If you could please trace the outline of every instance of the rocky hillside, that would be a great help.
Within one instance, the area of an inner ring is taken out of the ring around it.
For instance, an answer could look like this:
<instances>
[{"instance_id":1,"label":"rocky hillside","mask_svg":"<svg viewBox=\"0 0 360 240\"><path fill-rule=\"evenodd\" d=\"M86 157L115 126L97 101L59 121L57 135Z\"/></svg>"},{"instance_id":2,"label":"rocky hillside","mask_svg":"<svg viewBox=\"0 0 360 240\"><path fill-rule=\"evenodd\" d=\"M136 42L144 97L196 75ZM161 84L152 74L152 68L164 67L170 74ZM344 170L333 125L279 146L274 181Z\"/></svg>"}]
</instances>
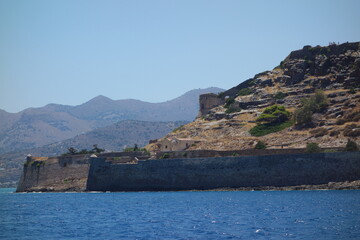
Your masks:
<instances>
[{"instance_id":1,"label":"rocky hillside","mask_svg":"<svg viewBox=\"0 0 360 240\"><path fill-rule=\"evenodd\" d=\"M333 44L325 47L315 46L317 47L306 46L299 50L291 52L280 64L272 70L263 72L220 94L207 94L200 97L201 110L198 119L175 132L170 133L163 138L170 139L183 139L197 141L193 144L187 150L205 149L220 150L229 150L250 149L255 147L259 141L263 142L267 148L303 148L310 142L316 143L321 147L344 147L350 139L360 145L360 42L355 43ZM149 144L148 148L154 150L159 149L161 138L157 143ZM283 110L279 107L269 108L274 105L283 106Z\"/></svg>"},{"instance_id":2,"label":"rocky hillside","mask_svg":"<svg viewBox=\"0 0 360 240\"><path fill-rule=\"evenodd\" d=\"M209 88L205 89L198 89L190 91L179 97L172 100L160 103L150 103L132 99L126 100L113 100L103 96L98 96L83 104L76 106L69 106L54 104L50 104L44 107L38 108L30 108L18 113L9 113L0 109L0 154L8 152L12 152L37 147L71 138L77 135L124 120L157 121L191 121L195 119L199 108L197 100L200 94L207 93L217 93L223 90L218 88Z\"/></svg>"}]
</instances>

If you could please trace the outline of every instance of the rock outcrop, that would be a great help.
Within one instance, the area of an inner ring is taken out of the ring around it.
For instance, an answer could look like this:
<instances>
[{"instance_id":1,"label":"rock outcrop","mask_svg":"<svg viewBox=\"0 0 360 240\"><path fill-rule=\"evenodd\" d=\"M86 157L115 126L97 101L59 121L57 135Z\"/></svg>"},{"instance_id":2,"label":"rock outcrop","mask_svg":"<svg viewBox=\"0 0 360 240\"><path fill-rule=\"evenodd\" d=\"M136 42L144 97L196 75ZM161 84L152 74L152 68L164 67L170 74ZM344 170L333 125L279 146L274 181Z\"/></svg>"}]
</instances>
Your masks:
<instances>
[{"instance_id":1,"label":"rock outcrop","mask_svg":"<svg viewBox=\"0 0 360 240\"><path fill-rule=\"evenodd\" d=\"M165 138L181 138L192 139L200 142L192 146L187 150L200 150L205 149L220 150L253 149L258 141L264 142L268 148L304 148L308 142L314 142L323 147L344 147L349 139L360 144L360 136L358 132L360 117L360 42L353 43L333 44L326 47L315 46L317 47L306 46L299 50L291 52L280 64L272 70L260 73L232 88L219 94L200 96L200 109L198 117L195 121L182 127L179 131L168 134ZM255 120L266 108L274 104L282 105L292 113L301 107L303 99L309 98L320 88L328 100L328 109L312 115L312 123L306 128L291 126L279 132L275 132L261 137L254 137L248 131L256 125ZM321 136L312 134L311 129L325 128L327 133ZM156 146L149 144L148 149L156 150Z\"/></svg>"}]
</instances>

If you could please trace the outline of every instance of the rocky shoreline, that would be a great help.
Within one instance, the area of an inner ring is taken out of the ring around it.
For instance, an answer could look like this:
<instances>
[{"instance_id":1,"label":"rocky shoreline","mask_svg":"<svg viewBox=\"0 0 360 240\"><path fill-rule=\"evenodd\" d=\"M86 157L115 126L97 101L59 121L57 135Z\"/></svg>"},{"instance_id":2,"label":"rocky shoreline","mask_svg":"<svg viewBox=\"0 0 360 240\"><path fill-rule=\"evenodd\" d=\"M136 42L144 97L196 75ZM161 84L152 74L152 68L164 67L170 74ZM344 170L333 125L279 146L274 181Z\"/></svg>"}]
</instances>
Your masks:
<instances>
[{"instance_id":1,"label":"rocky shoreline","mask_svg":"<svg viewBox=\"0 0 360 240\"><path fill-rule=\"evenodd\" d=\"M281 187L269 186L252 187L230 188L209 189L207 190L187 190L187 192L210 191L288 191L321 190L360 190L360 179L355 181L335 182L330 182L326 184L314 185L308 185L286 186ZM37 189L33 189L30 191L24 191L28 193L37 192L88 192L81 189L71 188L64 190L56 190L53 188L41 188Z\"/></svg>"},{"instance_id":2,"label":"rocky shoreline","mask_svg":"<svg viewBox=\"0 0 360 240\"><path fill-rule=\"evenodd\" d=\"M355 180L357 181L334 182L330 182L326 184L314 185L308 185L286 186L281 187L269 186L251 187L233 188L224 188L208 190L203 190L206 191L284 191L305 190L359 190L360 188L360 180ZM193 191L197 191L199 190L195 190Z\"/></svg>"}]
</instances>

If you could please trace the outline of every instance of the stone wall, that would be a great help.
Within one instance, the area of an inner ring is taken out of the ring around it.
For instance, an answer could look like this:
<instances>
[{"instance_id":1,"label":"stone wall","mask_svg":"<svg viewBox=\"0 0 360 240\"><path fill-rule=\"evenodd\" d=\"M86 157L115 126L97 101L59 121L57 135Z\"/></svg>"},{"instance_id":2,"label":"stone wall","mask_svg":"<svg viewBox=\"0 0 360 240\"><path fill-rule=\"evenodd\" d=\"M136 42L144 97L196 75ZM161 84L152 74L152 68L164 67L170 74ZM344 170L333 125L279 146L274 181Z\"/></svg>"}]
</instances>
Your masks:
<instances>
[{"instance_id":1,"label":"stone wall","mask_svg":"<svg viewBox=\"0 0 360 240\"><path fill-rule=\"evenodd\" d=\"M340 152L336 153L296 154L231 157L151 160L140 161L136 164L113 164L102 158L92 158L87 185L87 191L160 191L177 190L206 189L270 186L280 187L282 186L309 185L322 184L332 182L360 180L360 152Z\"/></svg>"},{"instance_id":2,"label":"stone wall","mask_svg":"<svg viewBox=\"0 0 360 240\"><path fill-rule=\"evenodd\" d=\"M269 155L282 154L296 154L305 153L307 149L301 148L286 148L282 149L249 149L239 150L227 151L205 150L198 150L176 151L161 151L156 153L156 158L162 158L165 156L168 158L203 158L216 157L239 156ZM333 150L344 150L339 148L330 148Z\"/></svg>"},{"instance_id":3,"label":"stone wall","mask_svg":"<svg viewBox=\"0 0 360 240\"><path fill-rule=\"evenodd\" d=\"M86 183L89 169L89 155L79 155L77 156L73 156L55 157L44 160L40 160L36 158L29 159L24 165L23 171L16 192L41 191L84 191L86 187Z\"/></svg>"}]
</instances>

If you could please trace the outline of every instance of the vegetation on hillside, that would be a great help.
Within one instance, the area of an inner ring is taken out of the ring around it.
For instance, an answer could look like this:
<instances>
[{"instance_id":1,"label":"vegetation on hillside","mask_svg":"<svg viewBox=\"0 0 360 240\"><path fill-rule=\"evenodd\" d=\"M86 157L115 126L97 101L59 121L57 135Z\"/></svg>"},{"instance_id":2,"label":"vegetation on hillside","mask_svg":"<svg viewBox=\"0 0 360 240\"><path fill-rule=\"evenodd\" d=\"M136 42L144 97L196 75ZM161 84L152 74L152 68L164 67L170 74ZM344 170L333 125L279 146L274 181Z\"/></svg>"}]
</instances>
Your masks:
<instances>
[{"instance_id":1,"label":"vegetation on hillside","mask_svg":"<svg viewBox=\"0 0 360 240\"><path fill-rule=\"evenodd\" d=\"M328 105L328 101L323 91L319 90L317 90L314 95L308 98L304 99L302 99L302 107L295 111L294 116L295 122L296 120L296 125L307 125L311 123L312 121L312 116L314 113L318 113L322 112L326 109Z\"/></svg>"},{"instance_id":2,"label":"vegetation on hillside","mask_svg":"<svg viewBox=\"0 0 360 240\"><path fill-rule=\"evenodd\" d=\"M286 110L284 106L278 105L273 105L273 106L266 108L262 114L256 119L256 122L264 124L272 125L284 122L288 120L290 115L290 113Z\"/></svg>"},{"instance_id":3,"label":"vegetation on hillside","mask_svg":"<svg viewBox=\"0 0 360 240\"><path fill-rule=\"evenodd\" d=\"M101 153L105 151L105 149L103 149L99 148L97 144L94 144L92 150L83 149L79 151L73 147L68 148L68 152L61 155L64 155L62 156L71 155L76 155L89 154L93 154L97 153L97 154Z\"/></svg>"},{"instance_id":4,"label":"vegetation on hillside","mask_svg":"<svg viewBox=\"0 0 360 240\"><path fill-rule=\"evenodd\" d=\"M357 146L356 142L355 142L351 140L349 138L345 148L346 151L359 151L359 147Z\"/></svg>"},{"instance_id":5,"label":"vegetation on hillside","mask_svg":"<svg viewBox=\"0 0 360 240\"><path fill-rule=\"evenodd\" d=\"M274 98L278 100L283 99L287 96L287 94L282 92L277 92L274 96Z\"/></svg>"},{"instance_id":6,"label":"vegetation on hillside","mask_svg":"<svg viewBox=\"0 0 360 240\"><path fill-rule=\"evenodd\" d=\"M321 152L321 148L319 147L317 143L308 143L306 146L306 152L309 153L314 153Z\"/></svg>"},{"instance_id":7,"label":"vegetation on hillside","mask_svg":"<svg viewBox=\"0 0 360 240\"><path fill-rule=\"evenodd\" d=\"M252 90L248 88L243 88L239 90L238 95L239 96L245 96L251 94L252 94Z\"/></svg>"},{"instance_id":8,"label":"vegetation on hillside","mask_svg":"<svg viewBox=\"0 0 360 240\"><path fill-rule=\"evenodd\" d=\"M231 98L226 99L225 105L224 106L226 110L225 112L229 114L232 113L237 112L241 110L239 107L235 107L233 104L235 103L235 99L230 97Z\"/></svg>"},{"instance_id":9,"label":"vegetation on hillside","mask_svg":"<svg viewBox=\"0 0 360 240\"><path fill-rule=\"evenodd\" d=\"M266 149L266 144L264 142L260 141L256 143L258 144L255 145L255 149Z\"/></svg>"},{"instance_id":10,"label":"vegetation on hillside","mask_svg":"<svg viewBox=\"0 0 360 240\"><path fill-rule=\"evenodd\" d=\"M265 109L263 113L256 119L257 125L251 129L250 129L249 133L253 136L263 136L271 133L280 131L293 125L295 121L289 120L290 116L290 113L286 110L284 106L277 105L273 105Z\"/></svg>"}]
</instances>

